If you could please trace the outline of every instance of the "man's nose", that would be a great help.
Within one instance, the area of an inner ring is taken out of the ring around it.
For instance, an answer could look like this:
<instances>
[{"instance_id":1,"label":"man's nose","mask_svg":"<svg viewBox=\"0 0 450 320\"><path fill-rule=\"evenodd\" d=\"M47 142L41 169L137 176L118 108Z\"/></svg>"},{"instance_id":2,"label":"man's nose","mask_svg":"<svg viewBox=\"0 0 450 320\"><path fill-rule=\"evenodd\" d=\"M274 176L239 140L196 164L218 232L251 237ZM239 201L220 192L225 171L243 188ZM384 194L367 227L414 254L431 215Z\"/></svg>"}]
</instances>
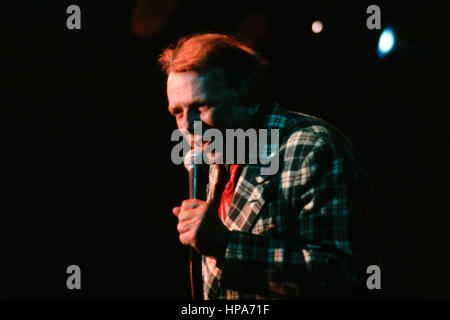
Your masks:
<instances>
[{"instance_id":1,"label":"man's nose","mask_svg":"<svg viewBox=\"0 0 450 320\"><path fill-rule=\"evenodd\" d=\"M194 127L195 121L200 121L200 115L196 112L191 111L187 111L185 114L186 120L185 118L186 124L186 129L187 129L189 133L194 134Z\"/></svg>"}]
</instances>

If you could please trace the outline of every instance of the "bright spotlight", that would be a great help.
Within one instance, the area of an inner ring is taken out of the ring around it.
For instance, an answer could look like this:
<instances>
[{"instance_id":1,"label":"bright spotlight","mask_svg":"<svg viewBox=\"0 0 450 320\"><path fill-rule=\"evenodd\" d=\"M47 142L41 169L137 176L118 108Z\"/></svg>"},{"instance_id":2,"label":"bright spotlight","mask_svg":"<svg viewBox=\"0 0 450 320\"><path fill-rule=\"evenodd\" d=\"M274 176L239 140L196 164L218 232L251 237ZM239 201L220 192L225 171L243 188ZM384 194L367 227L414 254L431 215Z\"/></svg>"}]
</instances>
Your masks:
<instances>
[{"instance_id":1,"label":"bright spotlight","mask_svg":"<svg viewBox=\"0 0 450 320\"><path fill-rule=\"evenodd\" d=\"M395 44L395 36L393 30L389 27L388 27L381 33L378 44L378 56L381 58L387 55L393 48Z\"/></svg>"},{"instance_id":2,"label":"bright spotlight","mask_svg":"<svg viewBox=\"0 0 450 320\"><path fill-rule=\"evenodd\" d=\"M320 33L323 29L323 25L321 21L316 20L316 21L313 22L312 27L312 32L318 34L316 33Z\"/></svg>"}]
</instances>

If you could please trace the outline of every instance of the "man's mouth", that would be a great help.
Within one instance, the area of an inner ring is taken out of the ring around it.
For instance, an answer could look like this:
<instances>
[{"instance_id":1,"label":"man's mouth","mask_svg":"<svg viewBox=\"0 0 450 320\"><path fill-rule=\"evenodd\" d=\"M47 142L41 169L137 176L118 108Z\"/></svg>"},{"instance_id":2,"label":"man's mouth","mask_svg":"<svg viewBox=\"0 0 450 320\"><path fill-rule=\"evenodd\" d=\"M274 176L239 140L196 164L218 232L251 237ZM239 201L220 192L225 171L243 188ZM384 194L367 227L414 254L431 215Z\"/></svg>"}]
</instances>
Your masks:
<instances>
[{"instance_id":1,"label":"man's mouth","mask_svg":"<svg viewBox=\"0 0 450 320\"><path fill-rule=\"evenodd\" d=\"M210 141L204 141L202 136L190 136L188 140L188 142L191 146L191 148L201 150L206 153L208 145L210 144Z\"/></svg>"}]
</instances>

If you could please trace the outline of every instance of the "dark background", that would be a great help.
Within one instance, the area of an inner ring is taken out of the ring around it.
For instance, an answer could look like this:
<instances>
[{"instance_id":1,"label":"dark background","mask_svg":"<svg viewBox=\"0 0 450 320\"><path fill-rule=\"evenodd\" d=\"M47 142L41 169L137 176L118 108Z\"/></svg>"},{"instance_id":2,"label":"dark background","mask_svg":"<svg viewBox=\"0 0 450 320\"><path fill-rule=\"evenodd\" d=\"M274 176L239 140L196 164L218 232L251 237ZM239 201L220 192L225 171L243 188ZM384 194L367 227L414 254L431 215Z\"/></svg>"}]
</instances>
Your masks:
<instances>
[{"instance_id":1,"label":"dark background","mask_svg":"<svg viewBox=\"0 0 450 320\"><path fill-rule=\"evenodd\" d=\"M1 298L85 298L172 299L189 298L188 250L179 243L171 208L187 197L186 170L172 164L170 135L176 124L166 110L165 79L156 62L162 49L186 34L209 31L241 35L271 62L273 88L285 108L319 116L340 128L354 142L375 182L374 204L382 263L382 298L449 298L449 244L448 167L448 114L449 24L450 3L446 1L423 2L293 1L282 3L275 1L76 1L6 1L3 12L4 26L3 54L6 67L6 104L2 177L7 187L1 211ZM392 54L381 60L375 53L380 30L366 29L366 7L374 3L381 7L382 28L392 24L398 40ZM66 289L66 267L72 264L80 265L82 272L82 291ZM82 29L70 31L66 27L68 4L80 5ZM319 34L311 33L311 23L316 19L324 21L324 30Z\"/></svg>"}]
</instances>

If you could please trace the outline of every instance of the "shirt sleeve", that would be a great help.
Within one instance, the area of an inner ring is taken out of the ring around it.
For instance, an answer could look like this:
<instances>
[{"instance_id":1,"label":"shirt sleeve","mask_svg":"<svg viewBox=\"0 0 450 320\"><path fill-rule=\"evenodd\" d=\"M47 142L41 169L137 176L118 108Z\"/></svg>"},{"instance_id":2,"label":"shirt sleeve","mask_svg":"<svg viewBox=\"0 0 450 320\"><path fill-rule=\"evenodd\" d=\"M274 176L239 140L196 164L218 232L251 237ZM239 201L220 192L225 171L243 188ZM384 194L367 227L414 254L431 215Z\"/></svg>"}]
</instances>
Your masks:
<instances>
[{"instance_id":1,"label":"shirt sleeve","mask_svg":"<svg viewBox=\"0 0 450 320\"><path fill-rule=\"evenodd\" d=\"M277 214L293 215L289 225L275 226L283 230L273 230L260 234L237 231L232 231L229 237L222 266L221 286L229 289L264 295L285 297L296 296L333 295L343 291L354 285L357 280L356 262L358 253L353 245L350 235L354 226L351 219L360 209L358 190L358 174L352 159L342 146L337 146L329 139L306 139L301 135L295 135L288 140L284 158L285 164L281 177L282 194L286 195L291 209Z\"/></svg>"}]
</instances>

